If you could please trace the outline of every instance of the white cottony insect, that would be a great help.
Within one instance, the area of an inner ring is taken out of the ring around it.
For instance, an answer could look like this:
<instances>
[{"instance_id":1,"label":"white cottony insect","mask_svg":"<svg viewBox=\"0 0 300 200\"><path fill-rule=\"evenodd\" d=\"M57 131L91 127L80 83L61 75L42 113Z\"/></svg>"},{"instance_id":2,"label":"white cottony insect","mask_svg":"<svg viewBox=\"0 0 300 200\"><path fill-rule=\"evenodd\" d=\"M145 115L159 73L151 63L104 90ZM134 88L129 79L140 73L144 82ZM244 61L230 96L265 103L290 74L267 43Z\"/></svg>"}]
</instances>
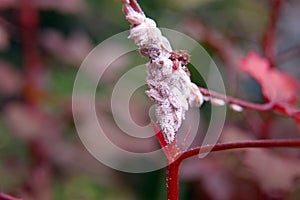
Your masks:
<instances>
[{"instance_id":1,"label":"white cottony insect","mask_svg":"<svg viewBox=\"0 0 300 200\"><path fill-rule=\"evenodd\" d=\"M243 111L243 107L240 106L236 104L230 104L230 108L235 111L238 112L242 112Z\"/></svg>"},{"instance_id":2,"label":"white cottony insect","mask_svg":"<svg viewBox=\"0 0 300 200\"><path fill-rule=\"evenodd\" d=\"M204 101L210 101L211 99L211 97L209 96L203 96Z\"/></svg>"},{"instance_id":3,"label":"white cottony insect","mask_svg":"<svg viewBox=\"0 0 300 200\"><path fill-rule=\"evenodd\" d=\"M156 23L151 19L147 18L144 14L136 11L128 4L124 3L124 8L127 20L132 24L129 37L135 41L139 48L141 55L148 57L152 60L147 65L147 82L149 89L146 93L149 97L156 105L156 117L164 135L165 141L169 143L173 142L177 132L185 118L185 113L188 109L189 106L201 106L203 102L203 97L198 88L195 84L191 82L187 68L184 67L186 60L173 53L168 39L162 35L161 31L156 27ZM171 53L174 58L170 59Z\"/></svg>"},{"instance_id":4,"label":"white cottony insect","mask_svg":"<svg viewBox=\"0 0 300 200\"><path fill-rule=\"evenodd\" d=\"M224 100L216 98L211 98L210 102L212 102L210 103L216 106L224 106L226 104Z\"/></svg>"}]
</instances>

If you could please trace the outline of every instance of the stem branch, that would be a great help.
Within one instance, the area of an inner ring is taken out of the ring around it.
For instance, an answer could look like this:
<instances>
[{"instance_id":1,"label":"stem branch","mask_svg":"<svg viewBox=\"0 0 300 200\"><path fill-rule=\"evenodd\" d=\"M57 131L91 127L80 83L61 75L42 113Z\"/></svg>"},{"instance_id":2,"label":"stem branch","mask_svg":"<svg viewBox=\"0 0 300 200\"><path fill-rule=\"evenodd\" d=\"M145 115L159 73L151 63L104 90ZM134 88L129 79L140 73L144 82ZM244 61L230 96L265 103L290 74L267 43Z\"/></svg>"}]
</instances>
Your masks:
<instances>
[{"instance_id":1,"label":"stem branch","mask_svg":"<svg viewBox=\"0 0 300 200\"><path fill-rule=\"evenodd\" d=\"M235 104L241 106L241 107L259 111L267 111L271 110L274 106L274 104L272 103L259 104L246 101L228 96L212 91L208 89L199 87L200 92L205 96L210 96L214 98L220 99L224 101L229 104Z\"/></svg>"},{"instance_id":2,"label":"stem branch","mask_svg":"<svg viewBox=\"0 0 300 200\"><path fill-rule=\"evenodd\" d=\"M238 105L244 108L259 111L276 111L284 115L295 119L298 120L300 119L300 109L290 104L283 103L279 102L269 102L261 104L249 102L244 100L239 99L224 95L208 89L199 87L200 92L205 96L211 96L209 97L220 99L224 101L225 103Z\"/></svg>"},{"instance_id":3,"label":"stem branch","mask_svg":"<svg viewBox=\"0 0 300 200\"><path fill-rule=\"evenodd\" d=\"M220 151L233 149L248 148L262 148L283 147L295 147L300 148L300 139L282 139L278 140L272 139L267 139L265 140L242 141L236 142L223 143L219 143L215 145L208 145L192 149L189 150L181 154L177 160L179 163L183 160L189 157L191 157L199 154L199 152L204 153L212 152L216 151Z\"/></svg>"}]
</instances>

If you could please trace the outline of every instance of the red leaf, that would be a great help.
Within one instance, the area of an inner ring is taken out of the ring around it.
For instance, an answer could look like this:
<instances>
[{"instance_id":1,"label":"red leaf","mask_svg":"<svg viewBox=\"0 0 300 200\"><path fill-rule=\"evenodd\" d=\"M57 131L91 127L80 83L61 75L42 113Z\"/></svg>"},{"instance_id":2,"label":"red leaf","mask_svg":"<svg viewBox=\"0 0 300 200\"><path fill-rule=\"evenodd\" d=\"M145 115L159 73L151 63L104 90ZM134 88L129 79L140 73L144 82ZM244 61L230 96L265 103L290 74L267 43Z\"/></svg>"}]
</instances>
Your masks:
<instances>
[{"instance_id":1,"label":"red leaf","mask_svg":"<svg viewBox=\"0 0 300 200\"><path fill-rule=\"evenodd\" d=\"M240 67L258 81L261 86L263 94L268 101L273 102L278 102L295 103L297 99L296 93L297 95L298 84L296 80L295 80L287 74L276 69L270 67L270 64L268 60L264 58L259 56L256 52L252 51L247 54L248 55L240 60Z\"/></svg>"}]
</instances>

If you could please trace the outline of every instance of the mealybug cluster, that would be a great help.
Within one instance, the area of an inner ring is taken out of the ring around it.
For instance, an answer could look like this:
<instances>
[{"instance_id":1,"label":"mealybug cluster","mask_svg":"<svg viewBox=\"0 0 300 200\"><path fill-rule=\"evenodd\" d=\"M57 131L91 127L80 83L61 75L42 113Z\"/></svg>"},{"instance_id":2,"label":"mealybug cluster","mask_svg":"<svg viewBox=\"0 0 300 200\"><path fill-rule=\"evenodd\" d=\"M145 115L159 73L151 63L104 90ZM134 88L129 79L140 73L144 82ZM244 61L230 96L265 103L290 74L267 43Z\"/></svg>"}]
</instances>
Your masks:
<instances>
[{"instance_id":1,"label":"mealybug cluster","mask_svg":"<svg viewBox=\"0 0 300 200\"><path fill-rule=\"evenodd\" d=\"M177 61L176 60L181 62L181 64L185 66L186 65L190 62L190 55L184 50L177 50L172 52L171 51L169 59L173 61Z\"/></svg>"},{"instance_id":2,"label":"mealybug cluster","mask_svg":"<svg viewBox=\"0 0 300 200\"><path fill-rule=\"evenodd\" d=\"M186 66L190 61L190 55L184 50L177 50L172 52L171 51L169 58L172 62L173 60L173 70L177 70L179 67L181 62L182 69L186 72L189 77L190 75L190 73Z\"/></svg>"}]
</instances>

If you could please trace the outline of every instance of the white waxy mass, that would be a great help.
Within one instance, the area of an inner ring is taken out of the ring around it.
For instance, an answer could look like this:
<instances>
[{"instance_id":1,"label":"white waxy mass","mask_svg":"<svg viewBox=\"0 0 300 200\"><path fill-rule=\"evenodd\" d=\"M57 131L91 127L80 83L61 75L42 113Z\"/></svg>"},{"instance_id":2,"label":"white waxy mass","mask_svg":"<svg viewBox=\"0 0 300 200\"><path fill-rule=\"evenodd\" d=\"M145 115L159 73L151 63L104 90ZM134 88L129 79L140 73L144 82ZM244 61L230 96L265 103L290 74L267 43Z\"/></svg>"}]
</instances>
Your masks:
<instances>
[{"instance_id":1,"label":"white waxy mass","mask_svg":"<svg viewBox=\"0 0 300 200\"><path fill-rule=\"evenodd\" d=\"M123 9L127 19L131 24L130 34L129 38L133 39L138 46L141 55L148 57L152 60L147 63L147 83L150 89L145 92L156 105L156 117L164 135L165 140L168 144L174 141L177 132L185 118L185 114L189 107L190 106L196 106L200 107L203 102L203 97L198 88L195 84L191 82L190 78L184 69L181 62L177 63L178 66L174 69L173 65L174 65L173 61L169 59L172 49L169 42L166 37L163 36L160 30L156 27L156 23L151 19L147 18L144 14L133 9L130 4L125 3Z\"/></svg>"}]
</instances>

